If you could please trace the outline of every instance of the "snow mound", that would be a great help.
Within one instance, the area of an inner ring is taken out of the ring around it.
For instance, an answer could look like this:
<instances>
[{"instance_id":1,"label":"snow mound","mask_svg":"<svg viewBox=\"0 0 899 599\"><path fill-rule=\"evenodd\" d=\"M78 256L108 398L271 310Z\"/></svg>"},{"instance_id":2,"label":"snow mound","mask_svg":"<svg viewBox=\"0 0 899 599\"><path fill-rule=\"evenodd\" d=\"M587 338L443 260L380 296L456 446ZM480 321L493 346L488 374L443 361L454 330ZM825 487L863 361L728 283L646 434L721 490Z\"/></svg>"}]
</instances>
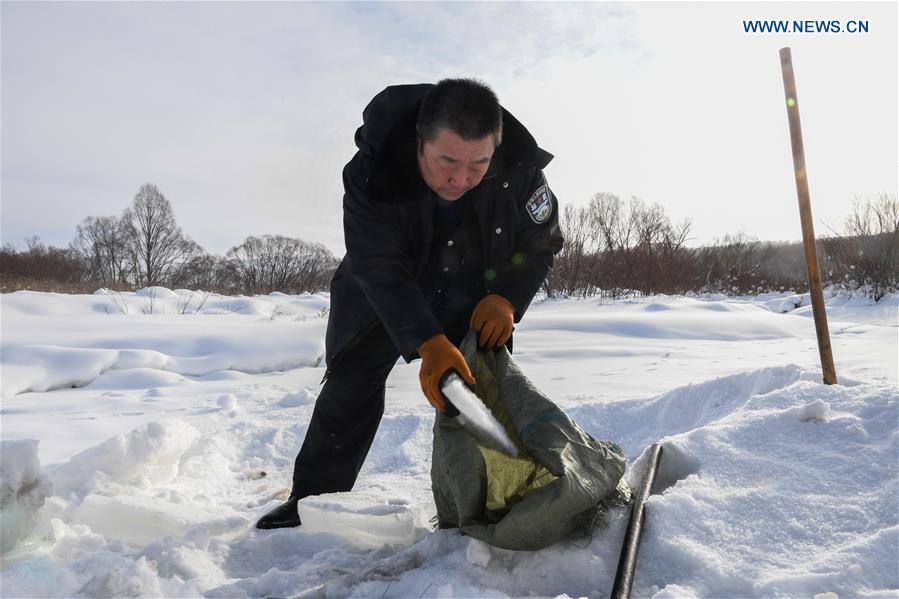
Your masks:
<instances>
[{"instance_id":1,"label":"snow mound","mask_svg":"<svg viewBox=\"0 0 899 599\"><path fill-rule=\"evenodd\" d=\"M127 370L110 370L101 374L85 387L90 389L103 390L101 389L136 390L179 385L189 382L180 374L149 368L132 368Z\"/></svg>"},{"instance_id":2,"label":"snow mound","mask_svg":"<svg viewBox=\"0 0 899 599\"><path fill-rule=\"evenodd\" d=\"M826 309L829 320L860 322L873 325L899 327L899 294L894 293L888 294L876 302L862 294L854 294L842 293L826 300ZM805 305L794 312L798 315L809 317L813 317L811 306Z\"/></svg>"},{"instance_id":3,"label":"snow mound","mask_svg":"<svg viewBox=\"0 0 899 599\"><path fill-rule=\"evenodd\" d=\"M785 416L797 418L802 422L824 422L830 410L830 405L819 399L811 403L805 405L792 407L784 411Z\"/></svg>"},{"instance_id":4,"label":"snow mound","mask_svg":"<svg viewBox=\"0 0 899 599\"><path fill-rule=\"evenodd\" d=\"M283 407L296 407L313 403L317 396L317 392L307 386L297 392L289 393L283 396L279 403Z\"/></svg>"},{"instance_id":5,"label":"snow mound","mask_svg":"<svg viewBox=\"0 0 899 599\"><path fill-rule=\"evenodd\" d=\"M806 335L811 325L805 318L775 317L764 306L746 303L712 302L682 298L677 301L644 305L624 303L614 306L598 306L593 312L586 312L574 303L558 305L552 310L530 315L525 328L528 332L543 331L605 334L618 337L654 339L699 339L724 341L778 339Z\"/></svg>"},{"instance_id":6,"label":"snow mound","mask_svg":"<svg viewBox=\"0 0 899 599\"><path fill-rule=\"evenodd\" d=\"M124 369L144 368L160 370L164 368L169 357L159 352L150 350L143 350L123 349L118 351L117 358L112 368L126 370Z\"/></svg>"},{"instance_id":7,"label":"snow mound","mask_svg":"<svg viewBox=\"0 0 899 599\"><path fill-rule=\"evenodd\" d=\"M572 418L585 430L598 438L614 439L622 446L629 457L636 457L642 450L661 438L703 428L715 422L726 418L750 405L754 398L788 386L801 379L802 371L798 366L789 365L782 367L773 367L727 376L697 384L676 388L657 397L643 400L630 400L577 407L570 411Z\"/></svg>"},{"instance_id":8,"label":"snow mound","mask_svg":"<svg viewBox=\"0 0 899 599\"><path fill-rule=\"evenodd\" d=\"M214 436L203 436L192 426L181 420L148 423L123 436L116 436L75 456L52 471L51 475L57 494L55 512L74 527L87 527L93 535L103 539L119 540L135 547L143 547L164 538L201 537L232 537L245 530L247 521L221 500L221 493L237 479L234 470L235 452L228 443ZM62 523L57 522L53 529L57 540L73 536Z\"/></svg>"},{"instance_id":9,"label":"snow mound","mask_svg":"<svg viewBox=\"0 0 899 599\"><path fill-rule=\"evenodd\" d=\"M141 557L135 561L108 571L101 571L90 578L78 592L87 596L108 598L121 597L160 597L165 595L160 585L158 576L145 557Z\"/></svg>"},{"instance_id":10,"label":"snow mound","mask_svg":"<svg viewBox=\"0 0 899 599\"><path fill-rule=\"evenodd\" d=\"M0 511L2 511L2 526L0 526L0 552L5 553L14 548L16 544L27 537L38 523L38 511L44 504L45 498L51 494L52 486L41 468L38 456L38 440L4 440L0 444Z\"/></svg>"},{"instance_id":11,"label":"snow mound","mask_svg":"<svg viewBox=\"0 0 899 599\"><path fill-rule=\"evenodd\" d=\"M230 393L219 396L216 402L218 406L222 411L227 413L231 417L235 417L238 412L238 404L236 396L233 394Z\"/></svg>"},{"instance_id":12,"label":"snow mound","mask_svg":"<svg viewBox=\"0 0 899 599\"><path fill-rule=\"evenodd\" d=\"M672 308L667 304L659 302L654 302L647 305L643 310L646 312L661 312L670 310Z\"/></svg>"},{"instance_id":13,"label":"snow mound","mask_svg":"<svg viewBox=\"0 0 899 599\"><path fill-rule=\"evenodd\" d=\"M76 455L50 473L57 493L83 493L91 491L104 482L109 482L127 485L147 486L171 481L178 473L180 459L201 436L194 427L182 421L173 421L152 422L141 426L124 436L119 435Z\"/></svg>"},{"instance_id":14,"label":"snow mound","mask_svg":"<svg viewBox=\"0 0 899 599\"><path fill-rule=\"evenodd\" d=\"M159 286L151 286L149 287L142 288L134 292L134 295L138 297L150 297L161 300L168 299L174 299L178 297L178 294L165 287Z\"/></svg>"},{"instance_id":15,"label":"snow mound","mask_svg":"<svg viewBox=\"0 0 899 599\"><path fill-rule=\"evenodd\" d=\"M306 348L297 350L285 345L266 352L262 350L263 340L257 338L251 344L259 346L259 350L249 351L229 341L213 341L208 348L194 346L186 351L204 352L198 355L176 356L153 350L76 348L46 345L27 345L4 349L2 356L2 390L5 396L30 391L45 391L71 387L81 387L93 384L95 388L140 388L175 385L185 382L184 376L210 376L226 371L238 371L248 373L278 371L319 364L320 358L318 343L306 344ZM222 376L240 376L233 372Z\"/></svg>"},{"instance_id":16,"label":"snow mound","mask_svg":"<svg viewBox=\"0 0 899 599\"><path fill-rule=\"evenodd\" d=\"M623 443L629 455L638 455L649 442L662 441L664 449L655 493L648 502L646 532L640 552L634 595L667 597L682 592L700 597L741 596L803 596L832 592L840 596L884 592L897 587L896 566L899 553L895 492L897 443L895 424L899 392L889 386L863 384L827 386L814 381L815 375L791 366L758 370L681 388L641 402L587 406L572 411L573 417L595 435L612 430L632 430ZM630 479L640 478L642 455L631 466Z\"/></svg>"},{"instance_id":17,"label":"snow mound","mask_svg":"<svg viewBox=\"0 0 899 599\"><path fill-rule=\"evenodd\" d=\"M786 313L791 312L804 305L810 305L810 297L808 293L803 295L794 295L767 300L763 304L773 312L778 313Z\"/></svg>"},{"instance_id":18,"label":"snow mound","mask_svg":"<svg viewBox=\"0 0 899 599\"><path fill-rule=\"evenodd\" d=\"M49 345L29 345L5 349L2 354L2 385L4 394L14 395L26 391L44 391L71 386L81 386L88 383L113 366L118 358L116 350L60 347Z\"/></svg>"},{"instance_id":19,"label":"snow mound","mask_svg":"<svg viewBox=\"0 0 899 599\"><path fill-rule=\"evenodd\" d=\"M170 501L159 497L145 497L130 495L119 495L112 497L96 494L88 494L74 512L73 518L80 524L89 526L91 530L111 539L121 539L134 546L144 546L165 537L181 538L194 527L202 525L207 527L217 522L227 524L228 521L200 508L181 502ZM242 530L247 522L243 519L237 519L237 528Z\"/></svg>"}]
</instances>

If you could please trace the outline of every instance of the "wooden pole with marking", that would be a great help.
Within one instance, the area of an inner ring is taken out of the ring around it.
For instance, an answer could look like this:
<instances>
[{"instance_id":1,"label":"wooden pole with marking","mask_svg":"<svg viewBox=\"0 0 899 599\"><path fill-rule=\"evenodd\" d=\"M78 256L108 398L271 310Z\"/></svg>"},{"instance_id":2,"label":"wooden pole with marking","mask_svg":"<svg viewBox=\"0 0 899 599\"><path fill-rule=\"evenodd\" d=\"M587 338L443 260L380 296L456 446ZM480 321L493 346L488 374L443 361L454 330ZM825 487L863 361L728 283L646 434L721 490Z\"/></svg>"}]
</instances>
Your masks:
<instances>
[{"instance_id":1,"label":"wooden pole with marking","mask_svg":"<svg viewBox=\"0 0 899 599\"><path fill-rule=\"evenodd\" d=\"M799 206L805 254L817 341L825 384L836 384L837 380L830 341L824 302L813 224L797 95L790 48L786 47L779 50L790 132L794 170Z\"/></svg>"}]
</instances>

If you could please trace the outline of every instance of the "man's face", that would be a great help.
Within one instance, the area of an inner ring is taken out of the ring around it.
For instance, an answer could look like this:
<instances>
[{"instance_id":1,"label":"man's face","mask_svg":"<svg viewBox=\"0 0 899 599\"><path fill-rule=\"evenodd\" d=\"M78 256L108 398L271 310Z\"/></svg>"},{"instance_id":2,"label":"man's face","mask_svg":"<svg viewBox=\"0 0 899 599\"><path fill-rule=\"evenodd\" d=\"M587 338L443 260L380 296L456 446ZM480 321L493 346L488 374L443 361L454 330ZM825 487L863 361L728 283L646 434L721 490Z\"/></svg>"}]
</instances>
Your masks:
<instances>
[{"instance_id":1,"label":"man's face","mask_svg":"<svg viewBox=\"0 0 899 599\"><path fill-rule=\"evenodd\" d=\"M458 200L468 191L479 184L486 172L494 152L494 139L491 134L481 140L467 141L449 129L440 129L438 136L432 141L419 144L418 163L421 174L428 187L444 200L451 201Z\"/></svg>"}]
</instances>

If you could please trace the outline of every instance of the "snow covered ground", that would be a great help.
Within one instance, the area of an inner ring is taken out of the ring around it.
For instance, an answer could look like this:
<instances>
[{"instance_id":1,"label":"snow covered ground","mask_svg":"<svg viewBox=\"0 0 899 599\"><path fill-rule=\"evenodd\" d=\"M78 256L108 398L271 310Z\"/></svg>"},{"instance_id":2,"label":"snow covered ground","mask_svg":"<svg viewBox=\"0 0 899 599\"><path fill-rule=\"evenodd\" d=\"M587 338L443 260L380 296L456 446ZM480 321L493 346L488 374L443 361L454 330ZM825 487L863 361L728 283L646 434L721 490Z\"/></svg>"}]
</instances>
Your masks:
<instances>
[{"instance_id":1,"label":"snow covered ground","mask_svg":"<svg viewBox=\"0 0 899 599\"><path fill-rule=\"evenodd\" d=\"M258 531L251 524L287 496L294 456L302 441L321 379L328 295L226 297L153 287L136 293L80 295L21 292L0 296L2 368L2 470L0 500L3 552L0 594L4 597L54 596L373 597L608 596L625 524L624 513L612 513L593 534L532 553L499 550L450 530L431 532L430 451L433 411L419 392L418 363L397 365L388 381L387 412L354 492L304 500L300 529ZM657 492L650 500L634 590L634 597L740 596L896 597L899 590L899 423L897 295L873 305L839 296L827 299L839 386L822 385L808 297L776 295L741 300L655 297L636 301L548 300L535 304L516 331L515 358L527 375L591 434L620 443L630 459L628 478L640 473L642 452L654 441L665 445Z\"/></svg>"}]
</instances>

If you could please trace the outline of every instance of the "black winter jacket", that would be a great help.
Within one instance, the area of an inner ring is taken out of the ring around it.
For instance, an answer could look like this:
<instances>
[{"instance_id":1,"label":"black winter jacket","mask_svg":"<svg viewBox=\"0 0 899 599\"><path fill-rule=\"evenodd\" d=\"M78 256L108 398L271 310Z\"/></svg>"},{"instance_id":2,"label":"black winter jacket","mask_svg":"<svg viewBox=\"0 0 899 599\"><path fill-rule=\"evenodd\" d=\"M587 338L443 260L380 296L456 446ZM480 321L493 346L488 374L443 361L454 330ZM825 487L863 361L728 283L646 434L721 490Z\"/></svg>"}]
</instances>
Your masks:
<instances>
[{"instance_id":1,"label":"black winter jacket","mask_svg":"<svg viewBox=\"0 0 899 599\"><path fill-rule=\"evenodd\" d=\"M429 261L434 227L434 202L420 193L422 182L416 159L415 125L420 101L431 84L390 86L373 98L363 113L363 125L356 131L355 140L358 151L344 169L344 229L347 252L331 281L331 308L326 336L326 362L331 367L343 351L375 326L382 322L400 354L408 362L417 357L417 348L430 337L443 331L420 287ZM468 193L481 227L481 244L484 254L486 292L502 295L515 306L515 323L521 319L553 264L553 256L561 249L563 241L558 223L558 202L547 186L542 170L553 156L539 147L532 136L509 112L503 111L503 138L481 183Z\"/></svg>"}]
</instances>

